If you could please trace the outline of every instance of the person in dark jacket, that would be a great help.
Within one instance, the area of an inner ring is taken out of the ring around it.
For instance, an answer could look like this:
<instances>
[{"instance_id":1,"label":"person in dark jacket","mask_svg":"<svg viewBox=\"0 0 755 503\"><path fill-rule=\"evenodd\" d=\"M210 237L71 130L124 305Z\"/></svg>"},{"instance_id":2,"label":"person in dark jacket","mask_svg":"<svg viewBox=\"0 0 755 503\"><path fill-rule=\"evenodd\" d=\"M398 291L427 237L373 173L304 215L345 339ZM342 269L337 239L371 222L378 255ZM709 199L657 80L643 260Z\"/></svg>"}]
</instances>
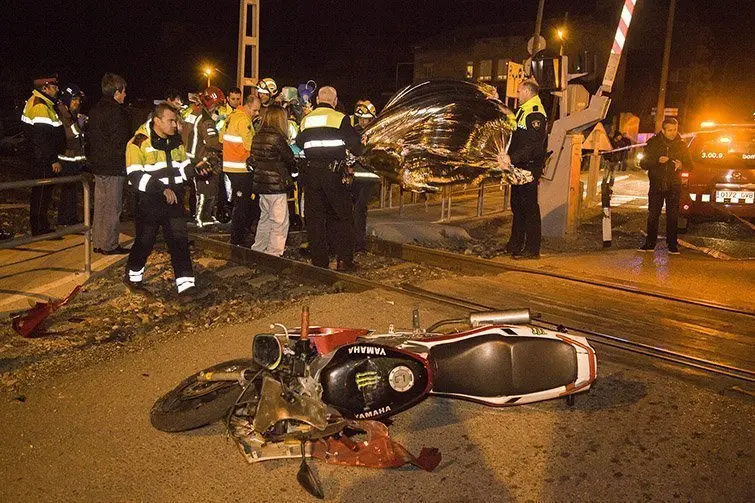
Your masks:
<instances>
[{"instance_id":1,"label":"person in dark jacket","mask_svg":"<svg viewBox=\"0 0 755 503\"><path fill-rule=\"evenodd\" d=\"M77 85L69 84L62 90L57 106L57 110L64 127L66 139L66 145L65 152L57 156L62 165L61 176L77 176L81 174L86 160L84 149L84 127L86 117L80 114L81 104L83 93ZM66 226L78 224L78 205L81 183L72 183L61 187L58 211L58 225Z\"/></svg>"},{"instance_id":2,"label":"person in dark jacket","mask_svg":"<svg viewBox=\"0 0 755 503\"><path fill-rule=\"evenodd\" d=\"M119 75L107 73L103 76L101 84L103 97L90 112L89 123L89 149L88 161L95 179L95 199L94 206L93 239L95 252L105 254L126 254L130 251L120 246L118 225L122 209L122 195L126 177L125 157L126 145L131 137L130 117L123 105L126 95L126 81Z\"/></svg>"},{"instance_id":3,"label":"person in dark jacket","mask_svg":"<svg viewBox=\"0 0 755 503\"><path fill-rule=\"evenodd\" d=\"M541 236L541 219L538 198L538 183L543 171L546 157L547 127L547 120L544 107L539 97L539 88L536 82L528 79L520 84L517 92L520 105L516 113L517 128L513 133L508 153L511 165L532 173L533 181L519 185L511 185L511 207L513 215L511 237L505 248L516 259L536 259L540 258Z\"/></svg>"},{"instance_id":4,"label":"person in dark jacket","mask_svg":"<svg viewBox=\"0 0 755 503\"><path fill-rule=\"evenodd\" d=\"M353 219L350 187L346 184L342 164L347 155L347 150L358 157L364 149L359 136L351 125L348 116L336 110L338 99L336 89L330 86L319 88L317 99L318 106L303 119L295 143L303 149L306 160L301 176L305 192L305 221L313 265L324 268L329 267L328 242L329 229L337 235L337 269L344 271L355 271L353 240Z\"/></svg>"},{"instance_id":5,"label":"person in dark jacket","mask_svg":"<svg viewBox=\"0 0 755 503\"><path fill-rule=\"evenodd\" d=\"M677 230L680 200L681 182L681 172L690 172L693 168L692 160L686 145L678 133L678 121L674 118L666 118L662 124L662 131L651 138L644 149L644 157L641 162L641 168L648 172L649 182L647 234L645 243L640 247L638 251L649 252L655 251L660 215L665 200L666 208L666 238L669 254L679 254L677 239Z\"/></svg>"},{"instance_id":6,"label":"person in dark jacket","mask_svg":"<svg viewBox=\"0 0 755 503\"><path fill-rule=\"evenodd\" d=\"M57 76L35 79L32 95L26 102L21 119L26 129L26 133L32 146L32 157L33 179L48 179L60 173L63 167L57 156L65 151L65 136L62 123L56 109L57 97L59 93ZM30 223L32 236L36 236L54 232L49 223L47 214L52 195L53 185L33 187L31 192L30 207Z\"/></svg>"},{"instance_id":7,"label":"person in dark jacket","mask_svg":"<svg viewBox=\"0 0 755 503\"><path fill-rule=\"evenodd\" d=\"M284 253L289 224L287 193L293 182L291 172L296 161L288 142L288 115L285 109L278 105L271 105L262 119L259 130L254 136L251 152L254 167L252 192L259 196L260 216L252 250L278 256Z\"/></svg>"}]
</instances>

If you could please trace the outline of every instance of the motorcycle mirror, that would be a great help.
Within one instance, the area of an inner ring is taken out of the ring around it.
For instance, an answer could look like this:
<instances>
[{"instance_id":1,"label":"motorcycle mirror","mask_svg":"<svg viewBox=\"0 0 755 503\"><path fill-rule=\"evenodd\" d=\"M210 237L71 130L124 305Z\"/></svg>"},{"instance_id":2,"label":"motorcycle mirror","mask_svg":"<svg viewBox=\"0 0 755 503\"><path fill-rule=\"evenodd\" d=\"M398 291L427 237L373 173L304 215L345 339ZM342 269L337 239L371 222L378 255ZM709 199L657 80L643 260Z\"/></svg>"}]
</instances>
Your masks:
<instances>
[{"instance_id":1,"label":"motorcycle mirror","mask_svg":"<svg viewBox=\"0 0 755 503\"><path fill-rule=\"evenodd\" d=\"M279 365L282 358L283 352L281 344L275 335L271 334L256 334L253 340L252 356L255 363L269 370L274 370Z\"/></svg>"},{"instance_id":2,"label":"motorcycle mirror","mask_svg":"<svg viewBox=\"0 0 755 503\"><path fill-rule=\"evenodd\" d=\"M318 478L306 461L305 452L305 444L303 441L301 445L302 453L302 460L297 475L297 480L304 489L313 496L319 499L324 499L324 491Z\"/></svg>"}]
</instances>

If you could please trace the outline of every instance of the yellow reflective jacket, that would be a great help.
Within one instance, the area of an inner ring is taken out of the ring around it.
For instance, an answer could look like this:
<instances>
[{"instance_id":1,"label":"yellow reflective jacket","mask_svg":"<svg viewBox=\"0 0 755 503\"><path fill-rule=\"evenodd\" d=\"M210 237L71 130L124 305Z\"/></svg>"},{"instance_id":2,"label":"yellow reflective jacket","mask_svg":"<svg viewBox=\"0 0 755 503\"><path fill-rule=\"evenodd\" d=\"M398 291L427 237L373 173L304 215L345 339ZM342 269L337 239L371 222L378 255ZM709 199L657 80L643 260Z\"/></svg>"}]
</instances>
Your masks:
<instances>
[{"instance_id":1,"label":"yellow reflective jacket","mask_svg":"<svg viewBox=\"0 0 755 503\"><path fill-rule=\"evenodd\" d=\"M58 161L57 156L65 152L65 134L62 122L56 110L53 100L38 90L34 90L31 97L26 101L21 119L28 132L28 137L32 144L35 163L44 170L51 170L52 164Z\"/></svg>"},{"instance_id":2,"label":"yellow reflective jacket","mask_svg":"<svg viewBox=\"0 0 755 503\"><path fill-rule=\"evenodd\" d=\"M181 188L184 182L188 180L186 169L189 163L184 146L178 134L168 138L161 138L154 133L151 120L139 128L126 147L126 170L129 183L142 193L153 192L161 193L166 188ZM168 165L167 149L169 149L171 164Z\"/></svg>"}]
</instances>

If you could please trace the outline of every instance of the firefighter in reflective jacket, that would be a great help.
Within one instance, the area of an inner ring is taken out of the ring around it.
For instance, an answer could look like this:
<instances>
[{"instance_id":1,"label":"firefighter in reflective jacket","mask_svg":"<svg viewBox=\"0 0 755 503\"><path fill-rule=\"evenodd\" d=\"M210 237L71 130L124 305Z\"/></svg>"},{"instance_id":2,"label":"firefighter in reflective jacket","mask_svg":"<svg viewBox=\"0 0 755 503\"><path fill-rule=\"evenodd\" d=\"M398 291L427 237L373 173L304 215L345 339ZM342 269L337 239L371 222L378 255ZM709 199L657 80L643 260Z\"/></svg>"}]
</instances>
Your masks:
<instances>
[{"instance_id":1,"label":"firefighter in reflective jacket","mask_svg":"<svg viewBox=\"0 0 755 503\"><path fill-rule=\"evenodd\" d=\"M208 168L215 172L220 172L222 164L222 148L213 115L225 99L223 91L216 87L208 87L199 96L201 106L194 106L191 114L186 117L182 133L188 159L197 167ZM219 176L214 174L208 178L194 180L196 191L196 200L195 221L199 229L216 223L213 214L218 193Z\"/></svg>"},{"instance_id":2,"label":"firefighter in reflective jacket","mask_svg":"<svg viewBox=\"0 0 755 503\"><path fill-rule=\"evenodd\" d=\"M57 76L35 79L32 95L26 102L21 119L26 129L26 135L32 146L32 166L33 170L31 178L45 179L61 172L62 166L57 156L65 152L65 135L62 122L55 108L56 99L59 92ZM47 215L52 195L53 185L32 187L30 202L30 218L31 232L33 236L49 233L55 231L50 226Z\"/></svg>"},{"instance_id":3,"label":"firefighter in reflective jacket","mask_svg":"<svg viewBox=\"0 0 755 503\"><path fill-rule=\"evenodd\" d=\"M194 176L208 176L209 170L194 167L189 160L177 129L176 112L164 102L156 107L150 120L139 128L126 147L126 168L129 184L134 187L136 195L135 228L135 240L129 255L124 282L133 293L149 294L143 285L146 262L153 248L158 231L162 228L163 235L169 251L174 271L177 290L181 297L188 300L196 298L195 280L189 250L189 244L184 209L181 201L185 184Z\"/></svg>"},{"instance_id":4,"label":"firefighter in reflective jacket","mask_svg":"<svg viewBox=\"0 0 755 503\"><path fill-rule=\"evenodd\" d=\"M253 178L252 173L247 163L250 153L254 132L252 122L259 113L261 102L255 94L250 94L242 105L236 108L229 116L223 139L223 172L231 181L233 200L232 224L230 240L231 244L244 245L251 226L254 220L259 218L259 205L257 201L252 199L252 186Z\"/></svg>"},{"instance_id":5,"label":"firefighter in reflective jacket","mask_svg":"<svg viewBox=\"0 0 755 503\"><path fill-rule=\"evenodd\" d=\"M304 207L305 221L313 265L325 268L329 266L328 243L326 229L330 228L334 232L336 244L337 266L339 270L353 270L353 223L350 187L343 183L344 178L343 165L347 149L354 155L359 155L363 152L360 137L352 127L348 116L336 111L337 93L333 87L327 86L319 90L317 98L318 106L309 114L303 118L296 143L304 152L306 163L300 176L304 189Z\"/></svg>"},{"instance_id":6,"label":"firefighter in reflective jacket","mask_svg":"<svg viewBox=\"0 0 755 503\"><path fill-rule=\"evenodd\" d=\"M538 199L538 183L543 170L546 156L547 122L544 108L538 95L539 87L534 81L526 80L521 83L517 92L520 106L516 113L517 129L514 131L509 149L510 165L532 172L534 181L520 185L511 185L511 205L513 217L511 237L505 248L516 259L536 259L540 257L541 234L541 220Z\"/></svg>"}]
</instances>

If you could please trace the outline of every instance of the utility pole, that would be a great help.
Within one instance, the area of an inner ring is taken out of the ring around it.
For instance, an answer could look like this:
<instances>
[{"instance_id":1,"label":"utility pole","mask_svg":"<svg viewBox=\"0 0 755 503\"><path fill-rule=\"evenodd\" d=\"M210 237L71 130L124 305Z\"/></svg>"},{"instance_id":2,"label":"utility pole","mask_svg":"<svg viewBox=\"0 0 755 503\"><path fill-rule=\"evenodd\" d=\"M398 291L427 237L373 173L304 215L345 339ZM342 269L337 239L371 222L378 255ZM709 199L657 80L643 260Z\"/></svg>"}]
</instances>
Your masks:
<instances>
[{"instance_id":1,"label":"utility pole","mask_svg":"<svg viewBox=\"0 0 755 503\"><path fill-rule=\"evenodd\" d=\"M545 0L539 0L538 12L537 12L535 32L534 34L535 40L533 48L533 54L540 50L539 43L539 37L541 33L543 13L544 11L544 4Z\"/></svg>"},{"instance_id":2,"label":"utility pole","mask_svg":"<svg viewBox=\"0 0 755 503\"><path fill-rule=\"evenodd\" d=\"M256 84L259 78L259 28L260 6L261 0L239 0L239 27L236 84L242 91L242 95L247 95Z\"/></svg>"},{"instance_id":3,"label":"utility pole","mask_svg":"<svg viewBox=\"0 0 755 503\"><path fill-rule=\"evenodd\" d=\"M531 74L531 69L530 65L531 57L535 55L540 50L546 48L540 46L542 22L545 0L539 0L538 9L536 19L535 32L531 39L528 43L527 48L530 55L523 63L523 69L525 77L529 78ZM531 51L530 48L530 43L531 45Z\"/></svg>"},{"instance_id":4,"label":"utility pole","mask_svg":"<svg viewBox=\"0 0 755 503\"><path fill-rule=\"evenodd\" d=\"M676 0L670 0L670 3L666 35L661 72L658 100L657 103L655 121L655 132L662 130L662 124L665 117L665 101L668 76L671 45L672 39Z\"/></svg>"}]
</instances>

